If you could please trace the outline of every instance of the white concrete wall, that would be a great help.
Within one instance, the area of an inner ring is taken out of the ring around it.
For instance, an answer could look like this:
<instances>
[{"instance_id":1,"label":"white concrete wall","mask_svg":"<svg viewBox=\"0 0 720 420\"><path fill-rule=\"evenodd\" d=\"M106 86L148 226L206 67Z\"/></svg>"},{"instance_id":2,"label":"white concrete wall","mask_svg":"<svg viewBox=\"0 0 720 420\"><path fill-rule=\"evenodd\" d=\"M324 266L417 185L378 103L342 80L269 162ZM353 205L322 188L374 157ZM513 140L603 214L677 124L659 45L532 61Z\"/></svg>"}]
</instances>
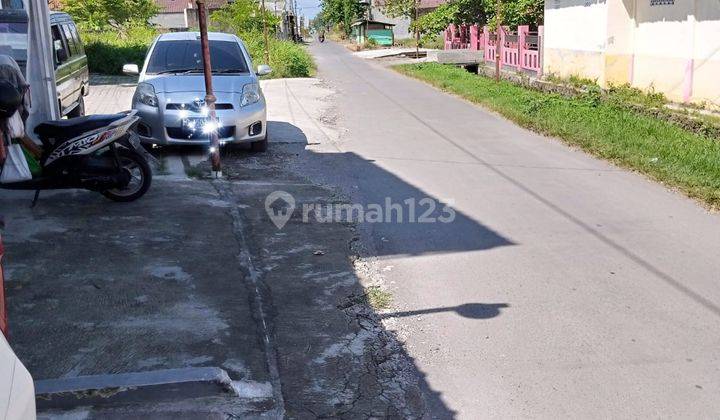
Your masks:
<instances>
[{"instance_id":1,"label":"white concrete wall","mask_svg":"<svg viewBox=\"0 0 720 420\"><path fill-rule=\"evenodd\" d=\"M642 1L635 0L637 8L635 33L633 85L643 88L651 88L663 92L673 100L681 101L689 99L695 101L709 101L720 105L720 0L694 0L676 1L674 5L652 6Z\"/></svg>"},{"instance_id":2,"label":"white concrete wall","mask_svg":"<svg viewBox=\"0 0 720 420\"><path fill-rule=\"evenodd\" d=\"M673 101L706 101L720 106L720 0L675 0L674 4L651 5L651 0L545 0L544 72L565 76L576 75L596 80L602 85L631 83L635 87L662 92Z\"/></svg>"},{"instance_id":3,"label":"white concrete wall","mask_svg":"<svg viewBox=\"0 0 720 420\"><path fill-rule=\"evenodd\" d=\"M603 52L605 48L607 31L607 5L605 0L591 0L587 1L569 0L548 0L545 6L545 47L553 49L560 49L593 52Z\"/></svg>"},{"instance_id":4,"label":"white concrete wall","mask_svg":"<svg viewBox=\"0 0 720 420\"><path fill-rule=\"evenodd\" d=\"M371 16L373 20L380 21L386 23L396 24L393 28L394 37L396 40L400 39L404 39L411 38L412 34L409 32L410 22L410 18L393 18L389 17L382 12L382 7L378 6L373 6L371 12Z\"/></svg>"},{"instance_id":5,"label":"white concrete wall","mask_svg":"<svg viewBox=\"0 0 720 420\"><path fill-rule=\"evenodd\" d=\"M693 59L693 81L692 98L696 101L707 101L720 106L720 0L695 0L696 6L695 13Z\"/></svg>"},{"instance_id":6,"label":"white concrete wall","mask_svg":"<svg viewBox=\"0 0 720 420\"><path fill-rule=\"evenodd\" d=\"M607 5L605 0L547 0L545 4L544 42L543 40L544 56L543 68L546 74L551 73L565 77L572 75L579 75L602 82L603 74L603 56L606 47L607 31Z\"/></svg>"},{"instance_id":7,"label":"white concrete wall","mask_svg":"<svg viewBox=\"0 0 720 420\"><path fill-rule=\"evenodd\" d=\"M161 13L150 19L151 23L161 28L171 29L172 28L186 28L187 24L184 13Z\"/></svg>"}]
</instances>

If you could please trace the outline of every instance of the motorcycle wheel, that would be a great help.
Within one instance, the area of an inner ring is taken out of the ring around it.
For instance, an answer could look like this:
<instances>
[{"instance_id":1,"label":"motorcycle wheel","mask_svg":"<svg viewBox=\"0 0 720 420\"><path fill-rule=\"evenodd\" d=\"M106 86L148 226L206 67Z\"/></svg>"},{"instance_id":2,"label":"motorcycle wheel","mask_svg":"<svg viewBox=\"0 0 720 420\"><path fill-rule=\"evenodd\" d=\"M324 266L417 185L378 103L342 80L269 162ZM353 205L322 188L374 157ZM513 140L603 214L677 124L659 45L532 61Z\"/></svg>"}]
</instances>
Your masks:
<instances>
[{"instance_id":1,"label":"motorcycle wheel","mask_svg":"<svg viewBox=\"0 0 720 420\"><path fill-rule=\"evenodd\" d=\"M131 179L128 185L124 188L107 189L101 193L109 199L118 202L130 202L136 200L144 195L150 187L152 180L152 172L148 163L144 157L134 151L122 148L118 148L118 154L122 168L130 173Z\"/></svg>"}]
</instances>

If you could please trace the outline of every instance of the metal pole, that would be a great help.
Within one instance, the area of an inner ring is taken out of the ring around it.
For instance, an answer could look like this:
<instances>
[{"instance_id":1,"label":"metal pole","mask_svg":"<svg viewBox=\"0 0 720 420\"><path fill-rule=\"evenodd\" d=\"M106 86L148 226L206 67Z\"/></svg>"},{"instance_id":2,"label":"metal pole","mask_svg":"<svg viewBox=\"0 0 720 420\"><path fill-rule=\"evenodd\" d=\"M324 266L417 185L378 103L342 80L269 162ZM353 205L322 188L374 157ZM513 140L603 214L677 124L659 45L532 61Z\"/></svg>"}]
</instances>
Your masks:
<instances>
[{"instance_id":1,"label":"metal pole","mask_svg":"<svg viewBox=\"0 0 720 420\"><path fill-rule=\"evenodd\" d=\"M264 35L265 51L265 64L269 64L269 50L268 35L268 31L266 17L266 13L265 0L261 0L261 8L263 28Z\"/></svg>"},{"instance_id":2,"label":"metal pole","mask_svg":"<svg viewBox=\"0 0 720 420\"><path fill-rule=\"evenodd\" d=\"M415 3L415 27L416 49L416 54L415 58L419 60L419 48L420 36L418 24L419 6L420 0L416 0Z\"/></svg>"},{"instance_id":3,"label":"metal pole","mask_svg":"<svg viewBox=\"0 0 720 420\"><path fill-rule=\"evenodd\" d=\"M501 61L501 56L502 42L503 40L501 36L502 30L501 2L501 0L497 0L496 7L496 51L495 49L496 57L496 81L499 82L500 81Z\"/></svg>"},{"instance_id":4,"label":"metal pole","mask_svg":"<svg viewBox=\"0 0 720 420\"><path fill-rule=\"evenodd\" d=\"M6 339L9 340L9 331L7 315L7 309L5 295L4 280L2 260L3 260L4 249L1 234L0 236L0 332L5 335ZM0 231L4 226L4 221L0 215Z\"/></svg>"},{"instance_id":5,"label":"metal pole","mask_svg":"<svg viewBox=\"0 0 720 420\"><path fill-rule=\"evenodd\" d=\"M300 36L299 33L299 18L297 8L297 0L294 0L294 9L293 7L294 15L294 23L295 39L296 43L298 41Z\"/></svg>"},{"instance_id":6,"label":"metal pole","mask_svg":"<svg viewBox=\"0 0 720 420\"><path fill-rule=\"evenodd\" d=\"M215 106L216 98L213 92L211 63L207 29L207 17L205 5L205 0L196 0L201 45L204 71L205 86L206 90L205 103L207 107L209 120L214 124L217 120ZM210 130L210 158L212 165L213 178L218 178L222 177L219 149L219 142L217 129Z\"/></svg>"}]
</instances>

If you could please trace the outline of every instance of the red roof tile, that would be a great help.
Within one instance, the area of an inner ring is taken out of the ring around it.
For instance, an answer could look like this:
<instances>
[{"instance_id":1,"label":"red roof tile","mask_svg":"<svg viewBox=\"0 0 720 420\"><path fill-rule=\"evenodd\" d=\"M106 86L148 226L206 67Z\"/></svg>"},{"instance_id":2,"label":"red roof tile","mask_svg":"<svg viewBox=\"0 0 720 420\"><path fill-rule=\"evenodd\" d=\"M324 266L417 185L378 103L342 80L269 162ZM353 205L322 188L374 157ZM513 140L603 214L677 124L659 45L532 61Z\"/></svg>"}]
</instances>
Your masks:
<instances>
[{"instance_id":1,"label":"red roof tile","mask_svg":"<svg viewBox=\"0 0 720 420\"><path fill-rule=\"evenodd\" d=\"M191 0L155 0L156 5L160 8L160 13L182 13L185 9L189 7Z\"/></svg>"},{"instance_id":2,"label":"red roof tile","mask_svg":"<svg viewBox=\"0 0 720 420\"><path fill-rule=\"evenodd\" d=\"M448 2L450 0L420 0L419 9L432 9L436 8L440 5ZM371 3L375 6L379 6L381 7L385 5L385 0L375 0Z\"/></svg>"},{"instance_id":3,"label":"red roof tile","mask_svg":"<svg viewBox=\"0 0 720 420\"><path fill-rule=\"evenodd\" d=\"M155 0L155 2L160 9L161 13L181 13L188 8L194 9L196 6L194 0ZM228 0L206 0L206 7L209 9L217 9L228 4Z\"/></svg>"}]
</instances>

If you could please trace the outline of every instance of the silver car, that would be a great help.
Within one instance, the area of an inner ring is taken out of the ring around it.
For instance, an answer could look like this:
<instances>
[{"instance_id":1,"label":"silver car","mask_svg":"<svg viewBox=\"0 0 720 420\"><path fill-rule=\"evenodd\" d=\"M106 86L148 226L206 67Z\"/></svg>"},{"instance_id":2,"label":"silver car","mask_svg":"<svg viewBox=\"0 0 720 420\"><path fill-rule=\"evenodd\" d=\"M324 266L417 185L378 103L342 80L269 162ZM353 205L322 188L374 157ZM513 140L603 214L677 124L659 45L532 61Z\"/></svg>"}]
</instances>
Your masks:
<instances>
[{"instance_id":1,"label":"silver car","mask_svg":"<svg viewBox=\"0 0 720 420\"><path fill-rule=\"evenodd\" d=\"M134 64L126 64L123 69L126 74L139 74L139 82L132 101L132 109L137 110L141 120L137 129L142 142L163 145L209 144L208 130L216 129L221 143L249 143L253 151L264 151L267 147L267 128L265 99L257 77L270 73L271 69L266 65L258 66L257 72L252 71L252 61L242 41L235 35L220 33L209 33L209 41L216 106L217 122L209 121L207 108L205 104L205 89L199 33L193 32L160 34L149 49L142 71Z\"/></svg>"}]
</instances>

